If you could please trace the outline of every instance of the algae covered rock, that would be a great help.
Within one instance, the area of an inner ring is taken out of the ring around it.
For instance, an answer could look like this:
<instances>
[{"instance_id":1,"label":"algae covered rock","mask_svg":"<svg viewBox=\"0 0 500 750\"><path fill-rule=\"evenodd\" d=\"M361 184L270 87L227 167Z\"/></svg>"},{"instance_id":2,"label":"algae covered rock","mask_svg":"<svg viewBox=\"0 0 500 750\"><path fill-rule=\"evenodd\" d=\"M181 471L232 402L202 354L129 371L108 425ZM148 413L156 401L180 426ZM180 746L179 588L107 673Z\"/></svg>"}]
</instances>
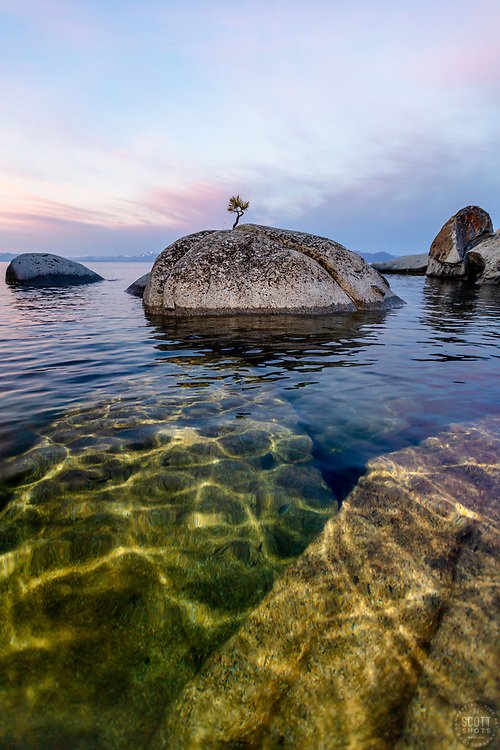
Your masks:
<instances>
[{"instance_id":1,"label":"algae covered rock","mask_svg":"<svg viewBox=\"0 0 500 750\"><path fill-rule=\"evenodd\" d=\"M2 469L0 492L6 500L0 519L0 746L37 750L42 747L112 750L148 747L166 709L216 646L228 639L271 588L276 577L304 550L336 508L335 500L313 461L311 438L297 430L296 419L285 403L278 404L282 425L272 420L273 400L264 400L260 413L269 420L235 418L258 401L258 396L237 394L224 387L203 399L180 396L102 403L95 407L72 411L45 428L38 444L22 456L6 460ZM202 412L204 429L197 427Z\"/></svg>"},{"instance_id":2,"label":"algae covered rock","mask_svg":"<svg viewBox=\"0 0 500 750\"><path fill-rule=\"evenodd\" d=\"M333 241L304 233L254 225L242 225L233 231L201 232L181 239L163 251L156 261L144 293L144 304L149 312L170 315L240 313L327 313L365 309L382 309L403 303L393 293L385 279L359 256Z\"/></svg>"},{"instance_id":3,"label":"algae covered rock","mask_svg":"<svg viewBox=\"0 0 500 750\"><path fill-rule=\"evenodd\" d=\"M152 749L211 750L233 747L299 750L372 749L447 750L458 745L452 728L455 713L470 700L494 706L499 687L495 650L498 610L494 581L498 580L500 471L498 467L500 420L493 418L471 426L457 427L419 445L371 462L367 474L301 558L287 570L233 638L210 657L197 677L188 684L167 712Z\"/></svg>"}]
</instances>

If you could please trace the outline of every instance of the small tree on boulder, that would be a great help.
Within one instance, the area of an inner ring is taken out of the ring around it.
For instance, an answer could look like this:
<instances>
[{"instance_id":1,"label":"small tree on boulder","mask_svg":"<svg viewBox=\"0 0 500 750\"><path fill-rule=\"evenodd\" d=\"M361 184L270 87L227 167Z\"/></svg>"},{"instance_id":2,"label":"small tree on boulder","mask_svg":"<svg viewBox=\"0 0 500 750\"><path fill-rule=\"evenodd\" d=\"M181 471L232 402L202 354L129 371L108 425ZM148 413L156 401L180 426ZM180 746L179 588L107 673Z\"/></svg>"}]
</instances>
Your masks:
<instances>
[{"instance_id":1,"label":"small tree on boulder","mask_svg":"<svg viewBox=\"0 0 500 750\"><path fill-rule=\"evenodd\" d=\"M249 207L249 201L245 201L241 199L239 195L235 195L237 196L232 196L229 200L227 210L229 212L236 213L237 217L233 225L232 229L234 230L238 224L239 220L244 213Z\"/></svg>"}]
</instances>

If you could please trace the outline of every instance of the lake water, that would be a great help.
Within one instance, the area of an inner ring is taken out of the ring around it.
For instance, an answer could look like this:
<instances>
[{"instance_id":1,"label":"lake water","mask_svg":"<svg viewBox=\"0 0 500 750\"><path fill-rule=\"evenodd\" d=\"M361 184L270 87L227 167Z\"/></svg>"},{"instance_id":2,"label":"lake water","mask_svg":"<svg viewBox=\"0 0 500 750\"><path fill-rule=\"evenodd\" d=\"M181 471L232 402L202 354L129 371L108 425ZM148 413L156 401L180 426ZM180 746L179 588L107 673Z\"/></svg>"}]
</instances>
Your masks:
<instances>
[{"instance_id":1,"label":"lake water","mask_svg":"<svg viewBox=\"0 0 500 750\"><path fill-rule=\"evenodd\" d=\"M454 422L465 422L500 412L500 290L408 277L390 277L392 289L408 303L401 309L318 318L242 317L161 321L144 315L142 301L123 292L130 283L149 269L141 264L91 264L107 280L103 283L53 290L10 288L3 283L7 264L0 264L0 459L3 479L0 490L0 582L3 605L0 620L0 746L16 748L143 748L166 708L213 650L227 639L272 586L277 575L307 546L346 496L373 457L417 443Z\"/></svg>"}]
</instances>

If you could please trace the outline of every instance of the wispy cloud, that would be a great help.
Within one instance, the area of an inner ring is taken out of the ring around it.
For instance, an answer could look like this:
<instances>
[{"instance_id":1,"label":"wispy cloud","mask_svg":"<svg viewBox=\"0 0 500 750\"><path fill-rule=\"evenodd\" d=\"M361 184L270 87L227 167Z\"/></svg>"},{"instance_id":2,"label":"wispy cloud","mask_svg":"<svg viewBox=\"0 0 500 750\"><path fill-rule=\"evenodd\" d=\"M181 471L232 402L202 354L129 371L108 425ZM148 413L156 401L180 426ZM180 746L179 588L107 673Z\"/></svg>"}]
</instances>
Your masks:
<instances>
[{"instance_id":1,"label":"wispy cloud","mask_svg":"<svg viewBox=\"0 0 500 750\"><path fill-rule=\"evenodd\" d=\"M249 219L298 226L343 240L393 248L410 229L417 244L435 228L437 210L451 212L480 198L494 214L500 195L498 143L500 139L500 53L496 41L500 27L500 7L495 0L479 0L473 7L464 0L425 0L412 7L387 0L356 0L349 4L320 0L311 7L295 0L233 5L222 0L142 4L126 0L120 3L0 0L4 31L0 39L9 74L0 81L0 175L0 249L23 249L40 236L57 246L73 233L107 251L113 232L121 244L126 234L139 246L207 226L230 225L224 207L230 193L242 193L252 201Z\"/></svg>"}]
</instances>

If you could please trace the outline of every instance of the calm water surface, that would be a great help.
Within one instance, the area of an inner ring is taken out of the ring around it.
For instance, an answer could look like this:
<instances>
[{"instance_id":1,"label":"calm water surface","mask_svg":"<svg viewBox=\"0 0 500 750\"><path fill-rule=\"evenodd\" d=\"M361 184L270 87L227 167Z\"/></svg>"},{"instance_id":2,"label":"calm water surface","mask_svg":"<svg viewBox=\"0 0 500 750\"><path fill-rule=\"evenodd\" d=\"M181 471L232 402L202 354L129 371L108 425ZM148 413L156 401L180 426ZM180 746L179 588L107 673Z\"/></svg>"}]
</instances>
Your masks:
<instances>
[{"instance_id":1,"label":"calm water surface","mask_svg":"<svg viewBox=\"0 0 500 750\"><path fill-rule=\"evenodd\" d=\"M122 293L125 286L149 269L141 264L97 264L92 266L109 280L104 283L65 289L29 290L7 288L3 281L6 264L0 264L0 390L2 397L0 428L0 458L15 455L35 441L38 429L70 408L95 404L117 397L136 403L142 398L183 392L186 401L205 400L223 388L228 394L246 394L259 410L259 396L273 397L282 403L282 416L277 401L273 418L278 421L292 408L302 429L314 440L314 456L332 482L345 483L347 476L356 475L372 456L419 441L452 422L466 421L499 411L499 346L500 294L498 288L477 289L458 284L427 281L420 277L391 277L391 286L408 304L400 310L317 319L241 318L162 322L145 316L141 300ZM193 426L203 424L203 418L194 417Z\"/></svg>"},{"instance_id":2,"label":"calm water surface","mask_svg":"<svg viewBox=\"0 0 500 750\"><path fill-rule=\"evenodd\" d=\"M500 290L392 276L390 285L408 304L399 310L318 318L229 318L161 320L145 316L141 300L123 293L126 286L149 269L139 264L94 264L106 282L64 289L17 289L4 286L5 264L0 264L0 462L3 468L0 495L0 578L3 606L0 621L0 744L15 748L146 748L166 708L213 650L228 638L271 587L274 579L311 541L363 472L370 458L417 443L448 425L500 412Z\"/></svg>"}]
</instances>

